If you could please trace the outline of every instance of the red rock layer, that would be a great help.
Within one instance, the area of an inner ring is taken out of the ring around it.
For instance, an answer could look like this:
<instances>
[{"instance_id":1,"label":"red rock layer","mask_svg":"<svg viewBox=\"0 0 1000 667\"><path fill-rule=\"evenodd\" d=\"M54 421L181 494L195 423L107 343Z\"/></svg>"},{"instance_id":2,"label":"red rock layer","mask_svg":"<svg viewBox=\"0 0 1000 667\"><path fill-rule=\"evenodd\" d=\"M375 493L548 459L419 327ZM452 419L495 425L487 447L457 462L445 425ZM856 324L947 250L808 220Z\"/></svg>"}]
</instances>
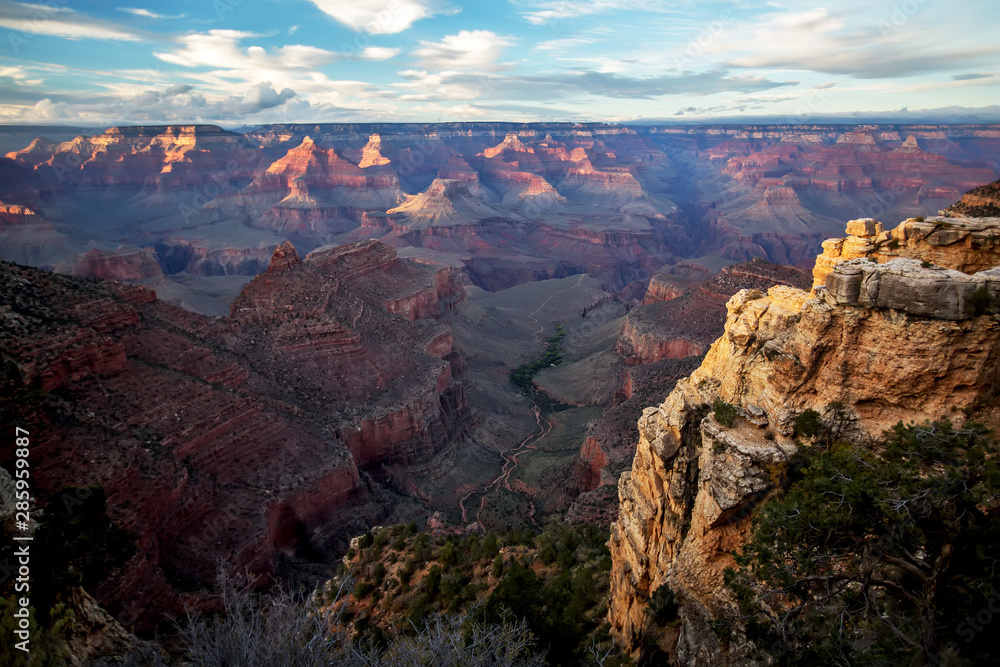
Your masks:
<instances>
[{"instance_id":1,"label":"red rock layer","mask_svg":"<svg viewBox=\"0 0 1000 667\"><path fill-rule=\"evenodd\" d=\"M184 592L212 586L219 559L263 576L274 571L284 556L299 558L344 547L347 538L384 516L386 499L371 493L358 468L421 461L448 444L465 426L464 386L453 375L463 367L446 326L414 323L387 310L387 303L399 302L417 286L433 291L441 285L440 302L455 298L447 272L400 261L390 247L369 243L315 253L301 261L289 243L278 248L271 269L253 281L234 305L234 317L209 319L162 304L149 289L72 278L0 263L0 350L26 380L60 396L58 403L42 397L31 404L4 404L33 426L33 479L42 499L61 486L99 484L107 488L110 517L132 531L139 551L95 593L103 605L141 630L183 611L184 602L200 605L206 600Z\"/></svg>"},{"instance_id":2,"label":"red rock layer","mask_svg":"<svg viewBox=\"0 0 1000 667\"><path fill-rule=\"evenodd\" d=\"M340 157L334 149L319 146L307 136L300 145L292 149L257 176L241 195L242 201L262 208L294 195L293 190L303 187L313 196L329 205L340 206L357 206L363 208L385 210L402 201L402 193L398 179L390 168L374 166L362 168Z\"/></svg>"},{"instance_id":3,"label":"red rock layer","mask_svg":"<svg viewBox=\"0 0 1000 667\"><path fill-rule=\"evenodd\" d=\"M56 266L56 271L69 275L153 286L162 283L164 278L162 270L152 249L148 248L120 248L112 251L94 249Z\"/></svg>"},{"instance_id":4,"label":"red rock layer","mask_svg":"<svg viewBox=\"0 0 1000 667\"><path fill-rule=\"evenodd\" d=\"M1000 180L973 189L963 195L960 200L948 208L944 214L950 217L960 217L964 216L975 217L1000 217Z\"/></svg>"},{"instance_id":5,"label":"red rock layer","mask_svg":"<svg viewBox=\"0 0 1000 667\"><path fill-rule=\"evenodd\" d=\"M775 265L763 260L754 261L727 266L712 278L666 301L654 301L632 309L627 316L616 349L628 366L652 363L665 359L677 359L704 353L723 327L726 315L725 302L740 289L766 289L775 284L789 284L795 286L807 286L812 283L808 273L794 267ZM658 284L665 284L673 276L666 275L659 277Z\"/></svg>"},{"instance_id":6,"label":"red rock layer","mask_svg":"<svg viewBox=\"0 0 1000 667\"><path fill-rule=\"evenodd\" d=\"M112 127L102 134L89 137L80 136L68 142L55 143L39 138L23 150L10 153L6 156L19 165L55 176L57 180L87 187L146 187L150 189L176 190L201 186L211 182L217 186L248 182L252 177L261 157L260 151L250 145L242 135L207 125L187 126L131 127Z\"/></svg>"},{"instance_id":7,"label":"red rock layer","mask_svg":"<svg viewBox=\"0 0 1000 667\"><path fill-rule=\"evenodd\" d=\"M601 472L607 463L607 457L600 447L596 439L587 436L581 449L579 458L576 462L571 476L575 483L575 487L579 493L590 491L598 487L601 481Z\"/></svg>"}]
</instances>

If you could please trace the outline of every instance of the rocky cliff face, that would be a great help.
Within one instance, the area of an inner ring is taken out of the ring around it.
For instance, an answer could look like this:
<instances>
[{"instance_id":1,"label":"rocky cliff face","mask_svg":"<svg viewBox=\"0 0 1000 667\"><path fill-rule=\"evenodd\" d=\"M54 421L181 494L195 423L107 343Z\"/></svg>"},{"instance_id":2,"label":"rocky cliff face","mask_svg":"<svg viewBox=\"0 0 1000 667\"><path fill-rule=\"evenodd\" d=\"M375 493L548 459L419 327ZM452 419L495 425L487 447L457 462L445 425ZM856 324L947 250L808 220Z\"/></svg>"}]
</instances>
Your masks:
<instances>
[{"instance_id":1,"label":"rocky cliff face","mask_svg":"<svg viewBox=\"0 0 1000 667\"><path fill-rule=\"evenodd\" d=\"M627 316L616 349L628 365L650 364L665 359L674 359L703 354L721 330L725 319L725 304L730 297L741 289L766 289L775 284L802 286L808 284L807 273L795 267L775 265L761 259L725 267L713 277L699 284L683 287L678 276L668 274L656 275L651 283L652 296L648 293L644 305L631 310Z\"/></svg>"},{"instance_id":2,"label":"rocky cliff face","mask_svg":"<svg viewBox=\"0 0 1000 667\"><path fill-rule=\"evenodd\" d=\"M61 486L100 484L107 489L109 516L133 532L139 553L93 593L112 613L141 629L153 628L168 614L182 614L184 602L199 605L207 600L195 591L212 585L219 560L265 577L289 561L313 558L344 547L347 539L383 517L392 503L366 473L378 476L382 463L403 465L422 460L452 443L465 426L466 412L461 358L453 348L449 328L429 318L444 311L461 291L446 271L400 260L393 249L373 241L314 253L301 260L290 243L278 247L269 269L245 287L229 318L207 318L160 303L150 289L74 278L0 263L0 353L23 380L49 392L24 405L4 395L3 408L33 425L32 480L42 500Z\"/></svg>"},{"instance_id":3,"label":"rocky cliff face","mask_svg":"<svg viewBox=\"0 0 1000 667\"><path fill-rule=\"evenodd\" d=\"M638 127L561 123L470 123L466 124L315 124L265 127L242 135L211 126L116 127L99 134L56 143L42 138L0 160L0 199L38 211L58 232L27 224L1 231L0 257L49 269L95 248L153 248L166 276L182 271L217 280L171 279L167 282L217 295L233 274L252 275L264 269L272 249L287 238L303 251L372 237L399 248L433 249L449 263L462 262L474 283L487 289L506 288L522 282L585 273L599 277L607 289L628 301L641 292L656 271L761 259L810 268L822 240L838 232L843 218L875 211L887 219L933 214L968 186L996 179L997 128L990 126L854 126Z\"/></svg>"},{"instance_id":4,"label":"rocky cliff face","mask_svg":"<svg viewBox=\"0 0 1000 667\"><path fill-rule=\"evenodd\" d=\"M764 292L744 290L729 299L725 334L712 345L701 367L681 382L660 406L647 408L639 422L639 446L631 469L619 482L620 514L610 540L613 562L609 619L618 641L630 651L655 645L678 664L741 664L744 648L737 639L723 646L711 627L715 618L736 622L735 609L723 583L723 570L734 564L730 552L744 544L754 506L774 490L776 470L794 454L792 419L807 408L822 412L828 403L841 401L854 418L856 433L876 435L897 421L949 418L958 422L996 380L1000 353L1000 331L995 314L997 269L965 273L886 253L929 253L944 258L943 246L933 243L935 222L906 221L886 236L875 220L851 221L848 239L824 244L828 253L836 245L852 256L856 245L872 246L872 257L817 264L817 288L812 292L778 285ZM977 270L994 262L989 237L1000 232L1000 219L951 219L944 232L960 240L953 265ZM678 600L680 623L660 627L646 611L650 596L666 584ZM708 407L718 398L735 405L740 415L730 429L718 423ZM881 255L873 246L894 237L901 242ZM981 288L993 298L970 297Z\"/></svg>"},{"instance_id":5,"label":"rocky cliff face","mask_svg":"<svg viewBox=\"0 0 1000 667\"><path fill-rule=\"evenodd\" d=\"M55 270L68 275L152 286L162 283L164 278L162 270L152 249L146 248L119 248L112 251L93 249L75 258L59 264Z\"/></svg>"},{"instance_id":6,"label":"rocky cliff face","mask_svg":"<svg viewBox=\"0 0 1000 667\"><path fill-rule=\"evenodd\" d=\"M102 134L88 137L80 136L70 141L54 143L39 137L23 150L11 152L7 156L17 164L78 187L145 188L150 193L196 187L211 179L216 185L245 183L252 177L262 154L241 135L214 126L193 125L188 126L134 127L112 127Z\"/></svg>"},{"instance_id":7,"label":"rocky cliff face","mask_svg":"<svg viewBox=\"0 0 1000 667\"><path fill-rule=\"evenodd\" d=\"M1000 180L974 189L968 192L957 202L944 211L944 215L951 217L964 217L968 216L979 217L995 217L1000 216Z\"/></svg>"}]
</instances>

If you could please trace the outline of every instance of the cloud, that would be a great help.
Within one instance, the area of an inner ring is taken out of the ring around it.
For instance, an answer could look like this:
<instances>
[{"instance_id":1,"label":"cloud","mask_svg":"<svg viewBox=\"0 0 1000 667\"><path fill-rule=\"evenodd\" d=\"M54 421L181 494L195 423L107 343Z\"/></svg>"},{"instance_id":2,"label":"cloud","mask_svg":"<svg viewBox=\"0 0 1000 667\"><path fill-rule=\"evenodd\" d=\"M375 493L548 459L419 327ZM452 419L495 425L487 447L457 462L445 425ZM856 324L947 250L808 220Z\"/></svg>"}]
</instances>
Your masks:
<instances>
[{"instance_id":1,"label":"cloud","mask_svg":"<svg viewBox=\"0 0 1000 667\"><path fill-rule=\"evenodd\" d=\"M279 93L275 91L270 81L257 84L235 105L237 110L241 115L253 114L282 105L289 100L295 98L297 93L287 87Z\"/></svg>"},{"instance_id":2,"label":"cloud","mask_svg":"<svg viewBox=\"0 0 1000 667\"><path fill-rule=\"evenodd\" d=\"M186 14L172 15L174 16L168 15L160 14L141 8L137 8L117 7L118 11L144 17L156 19L175 19L184 18Z\"/></svg>"},{"instance_id":3,"label":"cloud","mask_svg":"<svg viewBox=\"0 0 1000 667\"><path fill-rule=\"evenodd\" d=\"M396 57L401 53L401 49L395 48L368 46L352 58L356 60L371 61L380 61L390 59Z\"/></svg>"},{"instance_id":4,"label":"cloud","mask_svg":"<svg viewBox=\"0 0 1000 667\"><path fill-rule=\"evenodd\" d=\"M722 39L715 40L705 48L706 52L723 56L725 66L757 69L770 68L805 70L834 75L845 75L857 78L893 78L948 70L963 65L994 62L1000 51L1000 47L994 43L977 45L970 39L951 40L942 38L936 30L924 30L914 21L905 31L884 33L879 28L879 23L866 14L867 23L858 24L859 19L841 7L835 13L823 7L799 12L788 11L768 14Z\"/></svg>"},{"instance_id":5,"label":"cloud","mask_svg":"<svg viewBox=\"0 0 1000 667\"><path fill-rule=\"evenodd\" d=\"M575 38L563 38L544 41L535 45L532 49L542 51L560 51L564 50L595 43L597 40L593 38L573 37Z\"/></svg>"},{"instance_id":6,"label":"cloud","mask_svg":"<svg viewBox=\"0 0 1000 667\"><path fill-rule=\"evenodd\" d=\"M404 31L417 21L441 12L433 9L427 0L311 0L316 7L342 24L353 30L370 34L394 34Z\"/></svg>"},{"instance_id":7,"label":"cloud","mask_svg":"<svg viewBox=\"0 0 1000 667\"><path fill-rule=\"evenodd\" d=\"M540 75L473 75L452 71L430 73L422 70L408 70L400 73L407 81L393 85L402 92L401 99L497 100L566 101L573 97L600 96L617 99L653 99L666 96L685 95L701 96L725 92L751 93L798 84L794 81L775 81L759 76L732 76L722 69L702 73L645 77L633 77L610 73L590 71Z\"/></svg>"},{"instance_id":8,"label":"cloud","mask_svg":"<svg viewBox=\"0 0 1000 667\"><path fill-rule=\"evenodd\" d=\"M177 40L183 47L170 53L153 52L156 57L168 63L188 67L211 67L244 70L304 70L313 69L333 62L338 56L333 52L307 45L288 45L269 51L259 46L241 47L237 44L243 39L260 36L254 33L217 29L204 33L195 33L183 36Z\"/></svg>"},{"instance_id":9,"label":"cloud","mask_svg":"<svg viewBox=\"0 0 1000 667\"><path fill-rule=\"evenodd\" d=\"M186 84L175 84L168 87L163 94L168 97L171 97L177 95L189 93L193 88L193 86Z\"/></svg>"},{"instance_id":10,"label":"cloud","mask_svg":"<svg viewBox=\"0 0 1000 667\"><path fill-rule=\"evenodd\" d=\"M86 39L132 41L140 41L145 38L141 33L115 23L93 18L63 7L36 4L18 3L0 0L0 27L23 33L21 37L14 35L8 36L16 54L17 48L15 43L19 40L23 41L28 34L46 35L71 39Z\"/></svg>"},{"instance_id":11,"label":"cloud","mask_svg":"<svg viewBox=\"0 0 1000 667\"><path fill-rule=\"evenodd\" d=\"M34 86L38 86L44 83L44 80L39 78L31 78L32 75L23 67L13 66L0 66L0 78L11 79L15 85Z\"/></svg>"},{"instance_id":12,"label":"cloud","mask_svg":"<svg viewBox=\"0 0 1000 667\"><path fill-rule=\"evenodd\" d=\"M555 21L591 15L632 10L656 11L662 8L663 3L658 3L650 0L534 0L520 3L527 8L519 12L530 24L541 25Z\"/></svg>"},{"instance_id":13,"label":"cloud","mask_svg":"<svg viewBox=\"0 0 1000 667\"><path fill-rule=\"evenodd\" d=\"M412 53L419 59L419 66L430 70L448 70L477 71L499 69L498 61L503 49L513 43L512 38L499 36L491 31L483 30L468 31L464 30L454 35L445 36L440 42L421 41L421 47Z\"/></svg>"},{"instance_id":14,"label":"cloud","mask_svg":"<svg viewBox=\"0 0 1000 667\"><path fill-rule=\"evenodd\" d=\"M211 100L191 85L176 84L163 90L146 90L132 97L101 101L61 101L46 97L27 109L21 116L20 120L66 120L120 123L125 122L230 122L237 118L244 122L266 122L287 120L289 113L307 119L311 110L319 112L325 107L313 107L289 88L278 92L270 82L265 81L252 86L242 94Z\"/></svg>"},{"instance_id":15,"label":"cloud","mask_svg":"<svg viewBox=\"0 0 1000 667\"><path fill-rule=\"evenodd\" d=\"M956 81L967 81L981 79L986 78L990 78L995 75L983 73L967 73L965 74L960 74L952 75L952 79Z\"/></svg>"}]
</instances>

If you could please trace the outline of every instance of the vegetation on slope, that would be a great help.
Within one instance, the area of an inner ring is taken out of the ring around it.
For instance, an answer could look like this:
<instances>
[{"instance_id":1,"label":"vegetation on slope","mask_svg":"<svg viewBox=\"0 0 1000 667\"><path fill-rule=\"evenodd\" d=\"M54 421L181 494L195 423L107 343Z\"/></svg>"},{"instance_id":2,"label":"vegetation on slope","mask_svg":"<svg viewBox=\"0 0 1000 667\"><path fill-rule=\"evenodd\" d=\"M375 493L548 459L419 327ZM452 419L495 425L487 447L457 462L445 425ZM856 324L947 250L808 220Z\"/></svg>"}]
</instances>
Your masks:
<instances>
[{"instance_id":1,"label":"vegetation on slope","mask_svg":"<svg viewBox=\"0 0 1000 667\"><path fill-rule=\"evenodd\" d=\"M555 335L548 339L548 343L546 351L541 357L534 361L518 366L511 374L511 382L523 390L530 390L534 376L542 369L554 365L561 364L563 352L562 341L566 335L562 325L557 325Z\"/></svg>"},{"instance_id":2,"label":"vegetation on slope","mask_svg":"<svg viewBox=\"0 0 1000 667\"><path fill-rule=\"evenodd\" d=\"M620 664L620 660L607 657L612 648L605 619L610 557L606 546L607 532L593 526L573 526L553 521L541 534L521 528L463 536L418 534L412 524L377 529L361 537L348 554L344 577L329 582L329 595L333 596L348 576L354 581L352 594L343 602L343 618L352 623L362 642L385 646L401 637L412 635L443 618L463 616L467 627L501 627L510 622L527 624L536 648L553 665L584 664L591 661L607 665Z\"/></svg>"},{"instance_id":3,"label":"vegetation on slope","mask_svg":"<svg viewBox=\"0 0 1000 667\"><path fill-rule=\"evenodd\" d=\"M1000 472L997 446L982 429L971 425L959 430L943 422L920 426L897 424L875 447L836 442L831 448L802 446L802 459L790 475L791 482L783 496L762 506L752 523L752 536L737 559L742 569L726 573L740 603L747 635L761 653L780 657L785 664L903 665L989 664L997 630L989 625L1000 613L1000 573L995 546L1000 543Z\"/></svg>"}]
</instances>

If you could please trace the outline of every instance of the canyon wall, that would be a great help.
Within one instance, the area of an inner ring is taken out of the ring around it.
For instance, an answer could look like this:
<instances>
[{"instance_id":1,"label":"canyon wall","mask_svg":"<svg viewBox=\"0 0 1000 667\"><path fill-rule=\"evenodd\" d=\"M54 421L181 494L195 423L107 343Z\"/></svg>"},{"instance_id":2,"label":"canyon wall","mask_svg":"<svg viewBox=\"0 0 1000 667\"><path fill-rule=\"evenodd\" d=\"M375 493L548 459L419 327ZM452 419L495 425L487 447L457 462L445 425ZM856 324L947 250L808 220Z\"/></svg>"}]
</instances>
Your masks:
<instances>
[{"instance_id":1,"label":"canyon wall","mask_svg":"<svg viewBox=\"0 0 1000 667\"><path fill-rule=\"evenodd\" d=\"M735 565L731 553L746 541L753 507L775 491L775 471L797 451L791 421L807 408L822 412L828 403L841 401L855 421L852 436L875 435L899 421L948 418L959 423L996 382L1000 351L1000 329L996 317L1000 270L994 269L990 237L1000 233L1000 219L949 218L944 231L960 248L947 253L927 235L938 221L906 221L886 236L875 221L851 221L848 238L824 243L826 250L867 245L868 256L816 265L823 278L812 292L780 285L763 292L743 289L728 301L725 333L713 344L701 366L656 407L646 408L639 422L639 442L632 468L619 482L620 512L609 543L613 561L609 620L619 644L636 654L655 646L677 664L743 664L747 648L737 637L724 645L712 629L717 618L739 625L739 615L723 581L723 569ZM650 596L666 585L679 602L679 623L660 627L647 612ZM736 406L739 415L730 429L717 422L709 406L718 398ZM911 253L917 258L890 256L875 247L877 239L900 238L892 253ZM969 274L919 260L924 250L942 262L947 255ZM978 290L991 298L971 297Z\"/></svg>"},{"instance_id":2,"label":"canyon wall","mask_svg":"<svg viewBox=\"0 0 1000 667\"><path fill-rule=\"evenodd\" d=\"M385 517L393 502L372 479L384 464L405 465L423 461L454 443L467 421L461 357L454 349L449 328L435 319L465 295L454 272L401 260L392 248L372 241L315 252L302 259L290 243L279 245L267 270L244 288L229 317L208 318L161 303L148 288L71 277L0 263L0 348L13 394L4 397L3 409L32 430L32 481L41 501L58 502L59 487L101 485L107 490L109 516L132 533L138 553L92 593L112 613L141 630L149 630L190 606L206 606L220 561L232 569L248 569L263 581L289 563L323 559L345 548L349 538Z\"/></svg>"},{"instance_id":3,"label":"canyon wall","mask_svg":"<svg viewBox=\"0 0 1000 667\"><path fill-rule=\"evenodd\" d=\"M256 274L265 268L270 251L288 239L304 250L375 238L395 247L431 250L444 265L462 265L473 283L491 291L533 281L588 272L623 299L640 301L651 276L662 269L701 271L704 278L725 264L758 258L810 268L821 240L837 232L842 219L873 211L886 218L934 214L968 187L997 178L1000 131L996 126L881 125L833 126L634 126L557 123L274 125L241 134L206 125L110 128L102 133L61 142L39 138L0 161L0 196L9 205L29 207L51 226L8 225L0 258L85 274L93 259L80 256L94 249L106 254L120 248L152 249L171 290L173 274L187 273L206 278ZM184 278L185 289L208 291L235 281ZM133 280L134 271L118 262L113 279ZM651 299L657 297L664 284L652 281ZM140 271L138 281L149 282L148 271Z\"/></svg>"}]
</instances>

